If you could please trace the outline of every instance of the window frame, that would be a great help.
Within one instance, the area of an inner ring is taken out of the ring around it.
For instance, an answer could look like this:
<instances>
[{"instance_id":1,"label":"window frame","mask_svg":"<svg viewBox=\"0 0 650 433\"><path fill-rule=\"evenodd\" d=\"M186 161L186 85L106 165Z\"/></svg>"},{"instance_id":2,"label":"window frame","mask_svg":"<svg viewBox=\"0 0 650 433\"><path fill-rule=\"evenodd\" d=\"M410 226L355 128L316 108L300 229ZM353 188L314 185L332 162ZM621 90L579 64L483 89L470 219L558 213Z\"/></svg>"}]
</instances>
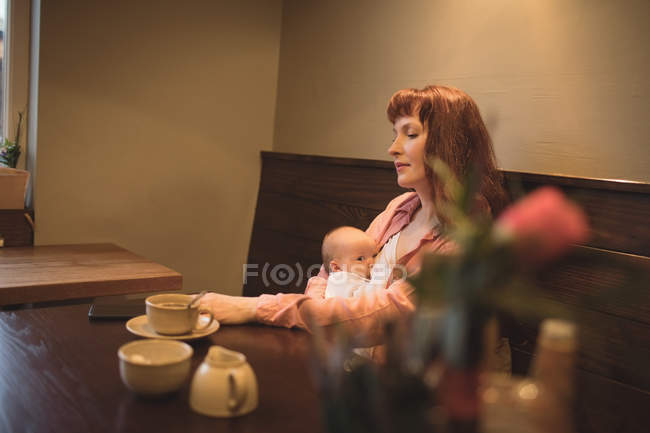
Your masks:
<instances>
[{"instance_id":1,"label":"window frame","mask_svg":"<svg viewBox=\"0 0 650 433\"><path fill-rule=\"evenodd\" d=\"M24 116L20 140L21 155L17 168L25 168L27 157L27 133L30 79L30 66L31 20L32 0L7 0L7 7L4 34L3 75L3 110L2 115L3 135L13 141L16 133L19 112L23 112Z\"/></svg>"}]
</instances>

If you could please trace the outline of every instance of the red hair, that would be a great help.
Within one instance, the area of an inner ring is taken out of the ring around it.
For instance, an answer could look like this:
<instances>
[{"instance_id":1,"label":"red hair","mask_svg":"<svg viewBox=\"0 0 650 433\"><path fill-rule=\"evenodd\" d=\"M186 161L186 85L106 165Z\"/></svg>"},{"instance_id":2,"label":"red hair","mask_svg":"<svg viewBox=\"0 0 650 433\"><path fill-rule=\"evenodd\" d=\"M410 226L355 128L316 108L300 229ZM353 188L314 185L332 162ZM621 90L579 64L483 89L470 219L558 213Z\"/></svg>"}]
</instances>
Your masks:
<instances>
[{"instance_id":1,"label":"red hair","mask_svg":"<svg viewBox=\"0 0 650 433\"><path fill-rule=\"evenodd\" d=\"M406 89L398 91L391 97L387 109L387 115L390 122L394 123L400 117L417 116L427 132L425 151L426 159L438 158L446 163L459 180L464 181L473 169L481 180L476 200L476 209L482 210L495 216L502 210L507 201L507 195L503 187L503 178L497 167L491 139L481 116L477 105L471 97L457 88L441 86L428 86L422 89ZM433 171L425 164L427 176L432 187L434 204L446 199L441 183L436 181ZM438 214L440 221L448 223L442 215Z\"/></svg>"}]
</instances>

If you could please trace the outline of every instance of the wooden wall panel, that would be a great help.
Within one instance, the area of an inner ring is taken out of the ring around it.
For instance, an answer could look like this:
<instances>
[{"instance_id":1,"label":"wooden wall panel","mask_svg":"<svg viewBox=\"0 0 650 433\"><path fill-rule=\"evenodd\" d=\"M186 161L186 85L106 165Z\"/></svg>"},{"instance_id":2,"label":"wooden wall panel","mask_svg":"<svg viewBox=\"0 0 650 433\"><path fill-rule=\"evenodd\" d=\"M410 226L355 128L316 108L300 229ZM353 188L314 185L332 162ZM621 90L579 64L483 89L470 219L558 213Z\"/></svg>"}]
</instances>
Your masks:
<instances>
[{"instance_id":1,"label":"wooden wall panel","mask_svg":"<svg viewBox=\"0 0 650 433\"><path fill-rule=\"evenodd\" d=\"M650 422L650 413L647 409L650 405L650 393L642 391L635 387L588 372L581 369L576 369L576 382L575 419L578 433L639 433L646 432ZM513 371L517 374L526 375L533 358L530 352L512 347L512 359Z\"/></svg>"},{"instance_id":2,"label":"wooden wall panel","mask_svg":"<svg viewBox=\"0 0 650 433\"><path fill-rule=\"evenodd\" d=\"M583 208L589 217L593 235L586 245L609 250L645 256L650 256L650 194L648 190L649 185L644 183L573 178L506 171L504 173L511 192L514 197L544 185L552 185L560 188Z\"/></svg>"},{"instance_id":3,"label":"wooden wall panel","mask_svg":"<svg viewBox=\"0 0 650 433\"><path fill-rule=\"evenodd\" d=\"M324 235L332 228L343 225L350 225L365 229L379 212L379 211L362 207L356 207L345 204L332 202L300 199L285 194L264 192L260 192L256 214L256 226L289 234L293 234L300 237L321 241ZM291 211L296 206L300 206L300 212ZM257 221L258 215L259 211L259 224Z\"/></svg>"},{"instance_id":4,"label":"wooden wall panel","mask_svg":"<svg viewBox=\"0 0 650 433\"><path fill-rule=\"evenodd\" d=\"M309 157L301 158L299 164L290 154L262 154L268 157L263 160L263 178L260 184L260 193L276 192L298 199L339 204L354 207L360 206L379 211L384 209L388 200L406 191L397 185L395 170L393 164L380 161Z\"/></svg>"},{"instance_id":5,"label":"wooden wall panel","mask_svg":"<svg viewBox=\"0 0 650 433\"><path fill-rule=\"evenodd\" d=\"M283 232L256 227L253 232L252 238L254 243L248 257L249 271L244 286L244 295L251 296L266 293L303 293L309 276L317 275L321 262L321 241L303 238ZM285 281L285 277L276 273L281 271L277 266L286 266L294 276ZM275 282L272 273L276 272Z\"/></svg>"},{"instance_id":6,"label":"wooden wall panel","mask_svg":"<svg viewBox=\"0 0 650 433\"><path fill-rule=\"evenodd\" d=\"M650 371L646 366L650 356L650 325L587 309L565 305L560 305L568 314L569 318L577 323L579 330L579 346L578 367L586 371L650 392ZM539 319L518 319L515 327L510 327L508 331L512 347L533 354L537 337ZM535 306L535 299L530 301Z\"/></svg>"},{"instance_id":7,"label":"wooden wall panel","mask_svg":"<svg viewBox=\"0 0 650 433\"><path fill-rule=\"evenodd\" d=\"M650 276L650 258L585 247L576 246L570 254L541 270L536 277L536 282L546 296L562 303L640 322L650 326L650 291L648 287L648 276Z\"/></svg>"}]
</instances>

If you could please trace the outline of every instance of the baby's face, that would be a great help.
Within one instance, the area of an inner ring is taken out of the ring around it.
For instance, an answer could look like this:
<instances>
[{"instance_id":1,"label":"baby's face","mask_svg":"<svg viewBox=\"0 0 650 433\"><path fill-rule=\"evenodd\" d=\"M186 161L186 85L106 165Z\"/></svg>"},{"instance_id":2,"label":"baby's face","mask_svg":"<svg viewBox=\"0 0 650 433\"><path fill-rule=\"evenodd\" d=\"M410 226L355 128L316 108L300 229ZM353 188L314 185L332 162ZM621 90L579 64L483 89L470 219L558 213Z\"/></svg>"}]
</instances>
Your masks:
<instances>
[{"instance_id":1,"label":"baby's face","mask_svg":"<svg viewBox=\"0 0 650 433\"><path fill-rule=\"evenodd\" d=\"M347 239L341 250L337 261L342 270L354 273L365 278L370 278L370 272L378 251L377 245L373 239L362 231L359 231Z\"/></svg>"}]
</instances>

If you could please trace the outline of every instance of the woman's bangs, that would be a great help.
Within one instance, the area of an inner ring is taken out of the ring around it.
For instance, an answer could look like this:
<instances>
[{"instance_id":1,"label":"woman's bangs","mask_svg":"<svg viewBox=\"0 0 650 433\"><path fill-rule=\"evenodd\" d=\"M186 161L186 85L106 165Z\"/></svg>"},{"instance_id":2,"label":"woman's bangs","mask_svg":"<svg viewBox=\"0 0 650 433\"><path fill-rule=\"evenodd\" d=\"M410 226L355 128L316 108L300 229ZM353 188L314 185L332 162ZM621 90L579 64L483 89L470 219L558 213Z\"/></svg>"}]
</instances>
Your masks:
<instances>
[{"instance_id":1,"label":"woman's bangs","mask_svg":"<svg viewBox=\"0 0 650 433\"><path fill-rule=\"evenodd\" d=\"M413 89L406 89L396 92L390 99L387 109L387 115L388 119L391 123L395 123L398 118L403 117L416 115L419 111L423 98Z\"/></svg>"}]
</instances>

